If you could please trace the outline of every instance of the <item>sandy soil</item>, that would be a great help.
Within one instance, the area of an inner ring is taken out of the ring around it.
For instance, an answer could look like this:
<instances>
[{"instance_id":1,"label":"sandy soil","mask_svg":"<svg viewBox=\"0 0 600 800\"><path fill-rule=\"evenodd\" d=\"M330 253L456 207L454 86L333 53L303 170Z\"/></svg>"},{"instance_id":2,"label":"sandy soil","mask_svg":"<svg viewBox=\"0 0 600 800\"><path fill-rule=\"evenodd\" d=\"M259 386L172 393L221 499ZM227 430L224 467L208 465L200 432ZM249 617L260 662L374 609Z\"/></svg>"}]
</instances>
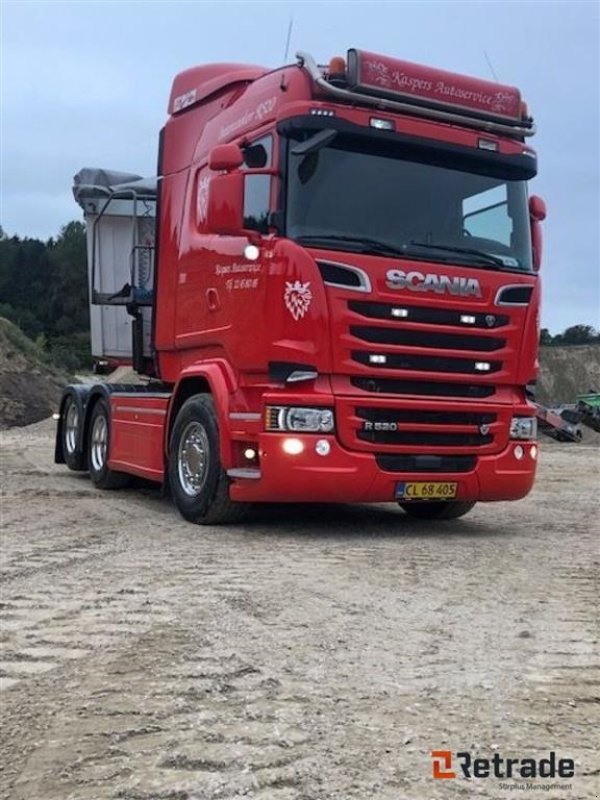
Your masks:
<instances>
[{"instance_id":1,"label":"sandy soil","mask_svg":"<svg viewBox=\"0 0 600 800\"><path fill-rule=\"evenodd\" d=\"M395 506L267 509L238 529L201 529L181 521L169 501L150 488L111 493L97 492L86 478L52 464L52 423L2 432L3 499L1 671L2 757L0 796L3 800L189 800L248 797L264 800L431 800L435 798L593 798L600 783L599 761L594 753L598 720L598 448L544 443L538 488L523 502L479 506L465 519L433 526L409 520ZM542 757L550 749L577 762L571 790L505 791L496 779L434 781L431 776L431 749L472 750L475 756Z\"/></svg>"}]
</instances>

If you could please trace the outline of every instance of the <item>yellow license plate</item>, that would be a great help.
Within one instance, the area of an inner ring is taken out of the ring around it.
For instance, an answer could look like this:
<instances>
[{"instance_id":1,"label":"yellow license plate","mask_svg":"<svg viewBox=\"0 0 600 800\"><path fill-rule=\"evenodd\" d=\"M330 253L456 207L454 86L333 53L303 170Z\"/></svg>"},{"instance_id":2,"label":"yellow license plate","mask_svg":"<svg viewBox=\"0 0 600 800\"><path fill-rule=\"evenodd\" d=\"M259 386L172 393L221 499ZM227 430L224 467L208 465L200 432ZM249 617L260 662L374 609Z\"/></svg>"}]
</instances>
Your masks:
<instances>
[{"instance_id":1,"label":"yellow license plate","mask_svg":"<svg viewBox=\"0 0 600 800\"><path fill-rule=\"evenodd\" d=\"M456 498L458 482L402 482L396 484L396 500L402 501L417 500L447 500Z\"/></svg>"}]
</instances>

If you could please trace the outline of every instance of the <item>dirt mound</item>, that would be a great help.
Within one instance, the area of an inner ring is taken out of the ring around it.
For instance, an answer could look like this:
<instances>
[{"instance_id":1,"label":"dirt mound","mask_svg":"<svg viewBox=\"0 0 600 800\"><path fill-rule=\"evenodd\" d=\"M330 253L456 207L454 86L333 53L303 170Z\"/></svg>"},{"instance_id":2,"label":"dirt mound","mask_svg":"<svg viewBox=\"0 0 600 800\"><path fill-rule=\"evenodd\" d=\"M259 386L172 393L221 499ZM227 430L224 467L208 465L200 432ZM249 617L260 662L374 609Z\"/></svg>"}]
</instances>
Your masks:
<instances>
[{"instance_id":1,"label":"dirt mound","mask_svg":"<svg viewBox=\"0 0 600 800\"><path fill-rule=\"evenodd\" d=\"M68 377L45 363L35 345L13 324L4 318L0 318L0 428L28 425L48 417L57 409L62 389L69 381Z\"/></svg>"},{"instance_id":2,"label":"dirt mound","mask_svg":"<svg viewBox=\"0 0 600 800\"><path fill-rule=\"evenodd\" d=\"M555 406L574 402L577 395L586 393L590 390L600 391L600 345L583 345L579 346L545 347L540 348L540 373L537 389L537 401L548 406Z\"/></svg>"}]
</instances>

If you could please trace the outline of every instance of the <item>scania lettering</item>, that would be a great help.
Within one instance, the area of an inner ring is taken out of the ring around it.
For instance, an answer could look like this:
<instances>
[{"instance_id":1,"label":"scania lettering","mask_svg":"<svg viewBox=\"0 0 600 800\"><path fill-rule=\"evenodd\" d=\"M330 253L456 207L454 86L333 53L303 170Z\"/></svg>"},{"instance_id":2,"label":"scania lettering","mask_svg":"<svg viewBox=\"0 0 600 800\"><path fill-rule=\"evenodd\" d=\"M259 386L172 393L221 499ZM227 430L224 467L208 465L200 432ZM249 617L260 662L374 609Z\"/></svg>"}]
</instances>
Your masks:
<instances>
[{"instance_id":1,"label":"scania lettering","mask_svg":"<svg viewBox=\"0 0 600 800\"><path fill-rule=\"evenodd\" d=\"M402 289L409 289L416 292L422 292L433 291L440 294L447 293L455 295L482 297L478 280L473 278L457 277L452 278L446 275L426 274L414 271L407 274L400 270L388 270L387 275L388 284L391 288Z\"/></svg>"},{"instance_id":2,"label":"scania lettering","mask_svg":"<svg viewBox=\"0 0 600 800\"><path fill-rule=\"evenodd\" d=\"M194 523L215 524L237 521L255 504L270 502L394 502L417 518L448 519L463 516L478 501L518 500L531 491L536 469L536 418L528 390L536 376L544 202L526 190L538 167L529 139L536 129L518 89L351 48L322 67L306 52L278 70L243 64L212 64L190 68L175 77L158 146L158 174L150 178L98 168L84 168L74 178L74 194L87 222L92 352L100 370L108 364L121 367L112 379L65 387L60 407L54 459L74 470L87 472L98 489L118 489L137 476L167 486L181 515Z\"/></svg>"}]
</instances>

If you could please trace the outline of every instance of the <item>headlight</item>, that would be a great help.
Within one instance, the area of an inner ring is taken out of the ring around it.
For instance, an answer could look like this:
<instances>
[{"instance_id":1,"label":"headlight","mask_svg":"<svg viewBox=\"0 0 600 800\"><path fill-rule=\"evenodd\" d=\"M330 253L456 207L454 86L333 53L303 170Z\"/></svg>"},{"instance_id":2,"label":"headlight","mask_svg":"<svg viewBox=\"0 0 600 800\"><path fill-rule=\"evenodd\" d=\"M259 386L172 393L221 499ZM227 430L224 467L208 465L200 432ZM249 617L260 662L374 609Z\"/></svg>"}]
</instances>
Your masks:
<instances>
[{"instance_id":1,"label":"headlight","mask_svg":"<svg viewBox=\"0 0 600 800\"><path fill-rule=\"evenodd\" d=\"M267 406L266 410L265 427L267 431L325 432L332 432L335 428L333 410L324 408L291 407L283 406Z\"/></svg>"},{"instance_id":2,"label":"headlight","mask_svg":"<svg viewBox=\"0 0 600 800\"><path fill-rule=\"evenodd\" d=\"M510 437L513 439L534 440L537 436L537 417L513 417L511 421L510 432Z\"/></svg>"}]
</instances>

